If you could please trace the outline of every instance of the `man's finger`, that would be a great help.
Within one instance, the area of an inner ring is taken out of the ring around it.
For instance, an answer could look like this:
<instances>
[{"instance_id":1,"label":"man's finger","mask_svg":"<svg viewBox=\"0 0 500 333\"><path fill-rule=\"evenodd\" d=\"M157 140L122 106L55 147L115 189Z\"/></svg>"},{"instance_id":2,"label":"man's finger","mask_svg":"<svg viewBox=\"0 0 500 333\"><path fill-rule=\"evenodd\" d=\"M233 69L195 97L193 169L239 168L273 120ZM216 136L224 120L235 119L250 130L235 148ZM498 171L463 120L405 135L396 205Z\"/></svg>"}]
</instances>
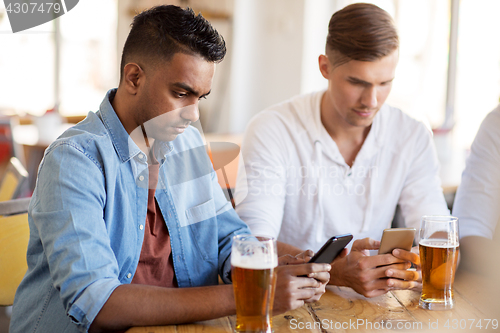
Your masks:
<instances>
[{"instance_id":1,"label":"man's finger","mask_svg":"<svg viewBox=\"0 0 500 333\"><path fill-rule=\"evenodd\" d=\"M408 260L398 258L391 254L383 254L381 255L376 255L369 257L371 259L371 263L375 265L376 266L385 266L394 264L399 263L404 263L408 261Z\"/></svg>"},{"instance_id":2,"label":"man's finger","mask_svg":"<svg viewBox=\"0 0 500 333\"><path fill-rule=\"evenodd\" d=\"M420 258L418 254L408 251L400 249L394 249L392 253L393 256L400 259L412 262L413 263L418 266L420 265Z\"/></svg>"},{"instance_id":3,"label":"man's finger","mask_svg":"<svg viewBox=\"0 0 500 333\"><path fill-rule=\"evenodd\" d=\"M387 279L376 279L367 284L363 287L363 290L356 290L360 293L367 297L373 297L378 296L387 292L390 288L387 284Z\"/></svg>"},{"instance_id":4,"label":"man's finger","mask_svg":"<svg viewBox=\"0 0 500 333\"><path fill-rule=\"evenodd\" d=\"M315 289L315 295L310 298L305 300L304 299L305 303L310 303L318 301L321 297L326 291L325 286L324 288L324 284L322 287L318 288Z\"/></svg>"},{"instance_id":5,"label":"man's finger","mask_svg":"<svg viewBox=\"0 0 500 333\"><path fill-rule=\"evenodd\" d=\"M316 293L317 288L303 288L296 291L296 298L297 300L306 301L314 297Z\"/></svg>"},{"instance_id":6,"label":"man's finger","mask_svg":"<svg viewBox=\"0 0 500 333\"><path fill-rule=\"evenodd\" d=\"M287 254L278 258L278 264L279 266L286 265L293 265L302 264L305 262L304 259L298 258Z\"/></svg>"},{"instance_id":7,"label":"man's finger","mask_svg":"<svg viewBox=\"0 0 500 333\"><path fill-rule=\"evenodd\" d=\"M360 239L355 241L352 246L352 251L374 250L377 250L380 246L380 241L375 240L367 237L367 238Z\"/></svg>"},{"instance_id":8,"label":"man's finger","mask_svg":"<svg viewBox=\"0 0 500 333\"><path fill-rule=\"evenodd\" d=\"M415 270L404 270L392 268L386 270L385 275L388 277L393 278L410 281L421 281L421 276L419 271Z\"/></svg>"},{"instance_id":9,"label":"man's finger","mask_svg":"<svg viewBox=\"0 0 500 333\"><path fill-rule=\"evenodd\" d=\"M377 268L373 270L373 279L377 279L384 278L388 277L387 272L389 270L393 272L405 271L411 267L410 263L405 262L403 263L398 263L386 266L377 267ZM394 278L398 278L399 277L393 276Z\"/></svg>"},{"instance_id":10,"label":"man's finger","mask_svg":"<svg viewBox=\"0 0 500 333\"><path fill-rule=\"evenodd\" d=\"M331 264L317 263L313 263L311 264L306 264L289 266L288 269L289 269L291 274L297 276L306 276L312 273L330 272L331 268Z\"/></svg>"},{"instance_id":11,"label":"man's finger","mask_svg":"<svg viewBox=\"0 0 500 333\"><path fill-rule=\"evenodd\" d=\"M311 258L314 256L314 252L311 250L307 250L295 256L296 258L303 259L307 262Z\"/></svg>"},{"instance_id":12,"label":"man's finger","mask_svg":"<svg viewBox=\"0 0 500 333\"><path fill-rule=\"evenodd\" d=\"M331 269L331 264L324 264L314 263L312 264L307 264L287 265L283 265L276 267L279 271L278 275L283 275L291 277L306 277L312 273L319 273L324 272L328 273Z\"/></svg>"},{"instance_id":13,"label":"man's finger","mask_svg":"<svg viewBox=\"0 0 500 333\"><path fill-rule=\"evenodd\" d=\"M385 255L364 256L358 259L358 265L361 270L369 270L377 268L381 266L386 266L403 263L407 263L407 261L394 257L392 254L383 254ZM375 278L379 277L378 274Z\"/></svg>"},{"instance_id":14,"label":"man's finger","mask_svg":"<svg viewBox=\"0 0 500 333\"><path fill-rule=\"evenodd\" d=\"M412 290L422 290L422 283L418 281L405 281L397 279L389 279L385 282L387 282L387 286L391 289Z\"/></svg>"},{"instance_id":15,"label":"man's finger","mask_svg":"<svg viewBox=\"0 0 500 333\"><path fill-rule=\"evenodd\" d=\"M327 284L330 279L330 274L327 272L321 272L317 273L311 273L307 275L307 277L316 279L322 283Z\"/></svg>"}]
</instances>

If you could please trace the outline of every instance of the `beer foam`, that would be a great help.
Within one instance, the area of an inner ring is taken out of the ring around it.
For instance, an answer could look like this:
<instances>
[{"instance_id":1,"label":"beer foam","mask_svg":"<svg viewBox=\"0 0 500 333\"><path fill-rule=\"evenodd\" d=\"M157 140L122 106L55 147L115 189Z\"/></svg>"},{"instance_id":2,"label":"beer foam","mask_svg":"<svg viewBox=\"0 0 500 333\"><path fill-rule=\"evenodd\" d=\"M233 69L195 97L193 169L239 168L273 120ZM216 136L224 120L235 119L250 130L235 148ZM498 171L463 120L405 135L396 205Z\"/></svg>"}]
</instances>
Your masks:
<instances>
[{"instance_id":1,"label":"beer foam","mask_svg":"<svg viewBox=\"0 0 500 333\"><path fill-rule=\"evenodd\" d=\"M427 239L419 241L419 245L430 247L439 248L455 248L459 246L459 242L450 242L446 239Z\"/></svg>"},{"instance_id":2,"label":"beer foam","mask_svg":"<svg viewBox=\"0 0 500 333\"><path fill-rule=\"evenodd\" d=\"M242 255L238 253L233 252L231 256L231 265L237 267L248 269L270 269L275 267L278 265L277 260L276 254L270 257L270 256L263 253L255 253L252 255Z\"/></svg>"}]
</instances>

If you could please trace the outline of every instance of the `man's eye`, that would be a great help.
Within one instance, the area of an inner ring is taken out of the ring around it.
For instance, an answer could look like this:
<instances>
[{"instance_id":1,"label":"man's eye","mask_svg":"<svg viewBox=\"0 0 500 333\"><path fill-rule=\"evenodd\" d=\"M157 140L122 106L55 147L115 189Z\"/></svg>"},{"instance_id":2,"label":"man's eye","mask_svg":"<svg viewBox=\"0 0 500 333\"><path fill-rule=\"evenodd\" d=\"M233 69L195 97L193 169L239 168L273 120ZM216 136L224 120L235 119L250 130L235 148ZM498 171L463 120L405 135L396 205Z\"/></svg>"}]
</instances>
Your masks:
<instances>
[{"instance_id":1,"label":"man's eye","mask_svg":"<svg viewBox=\"0 0 500 333\"><path fill-rule=\"evenodd\" d=\"M183 98L183 97L187 96L187 93L175 92L174 91L174 95L179 98Z\"/></svg>"},{"instance_id":2,"label":"man's eye","mask_svg":"<svg viewBox=\"0 0 500 333\"><path fill-rule=\"evenodd\" d=\"M200 95L199 100L203 99L207 99L207 96L201 96Z\"/></svg>"},{"instance_id":3,"label":"man's eye","mask_svg":"<svg viewBox=\"0 0 500 333\"><path fill-rule=\"evenodd\" d=\"M352 85L359 86L364 86L366 85L362 82L358 81L349 81Z\"/></svg>"}]
</instances>

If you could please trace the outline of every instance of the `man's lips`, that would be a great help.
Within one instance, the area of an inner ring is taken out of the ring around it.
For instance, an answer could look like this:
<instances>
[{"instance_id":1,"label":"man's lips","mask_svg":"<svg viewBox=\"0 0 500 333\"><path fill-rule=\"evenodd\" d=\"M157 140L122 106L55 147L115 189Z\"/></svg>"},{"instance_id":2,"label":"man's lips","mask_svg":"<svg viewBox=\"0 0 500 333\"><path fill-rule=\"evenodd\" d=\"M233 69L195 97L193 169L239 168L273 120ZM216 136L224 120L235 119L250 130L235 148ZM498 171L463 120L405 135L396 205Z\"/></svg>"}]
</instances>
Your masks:
<instances>
[{"instance_id":1,"label":"man's lips","mask_svg":"<svg viewBox=\"0 0 500 333\"><path fill-rule=\"evenodd\" d=\"M188 126L179 126L177 127L173 127L174 131L176 131L178 133L183 133L184 131L187 127Z\"/></svg>"},{"instance_id":2,"label":"man's lips","mask_svg":"<svg viewBox=\"0 0 500 333\"><path fill-rule=\"evenodd\" d=\"M357 114L362 117L368 117L372 115L375 111L373 109L372 111L366 110L359 110L353 109L353 111Z\"/></svg>"}]
</instances>

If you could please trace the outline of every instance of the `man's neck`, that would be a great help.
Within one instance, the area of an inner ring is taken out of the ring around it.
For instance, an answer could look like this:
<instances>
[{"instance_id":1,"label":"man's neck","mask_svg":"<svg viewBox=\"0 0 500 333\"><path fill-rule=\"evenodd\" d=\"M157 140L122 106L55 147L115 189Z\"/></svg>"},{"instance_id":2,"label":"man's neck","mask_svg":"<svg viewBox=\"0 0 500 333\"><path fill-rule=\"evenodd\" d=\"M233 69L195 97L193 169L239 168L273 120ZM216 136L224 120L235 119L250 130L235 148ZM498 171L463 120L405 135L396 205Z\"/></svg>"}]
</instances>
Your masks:
<instances>
[{"instance_id":1,"label":"man's neck","mask_svg":"<svg viewBox=\"0 0 500 333\"><path fill-rule=\"evenodd\" d=\"M146 136L143 130L137 129L130 117L131 112L134 112L130 108L132 104L126 100L126 95L119 87L111 103L114 110L120 121L132 140L136 143L140 150L149 156L150 151L154 143L154 139Z\"/></svg>"},{"instance_id":2,"label":"man's neck","mask_svg":"<svg viewBox=\"0 0 500 333\"><path fill-rule=\"evenodd\" d=\"M333 109L333 105L329 99L329 98L326 92L322 97L320 109L321 121L326 130L338 146L340 152L347 164L352 167L354 161L364 142L371 128L371 125L367 127L361 127L353 126L348 123Z\"/></svg>"},{"instance_id":3,"label":"man's neck","mask_svg":"<svg viewBox=\"0 0 500 333\"><path fill-rule=\"evenodd\" d=\"M110 102L115 112L123 126L129 135L133 131L135 126L132 126L130 117L130 113L129 108L131 103L125 99L128 98L119 86L114 97Z\"/></svg>"}]
</instances>

